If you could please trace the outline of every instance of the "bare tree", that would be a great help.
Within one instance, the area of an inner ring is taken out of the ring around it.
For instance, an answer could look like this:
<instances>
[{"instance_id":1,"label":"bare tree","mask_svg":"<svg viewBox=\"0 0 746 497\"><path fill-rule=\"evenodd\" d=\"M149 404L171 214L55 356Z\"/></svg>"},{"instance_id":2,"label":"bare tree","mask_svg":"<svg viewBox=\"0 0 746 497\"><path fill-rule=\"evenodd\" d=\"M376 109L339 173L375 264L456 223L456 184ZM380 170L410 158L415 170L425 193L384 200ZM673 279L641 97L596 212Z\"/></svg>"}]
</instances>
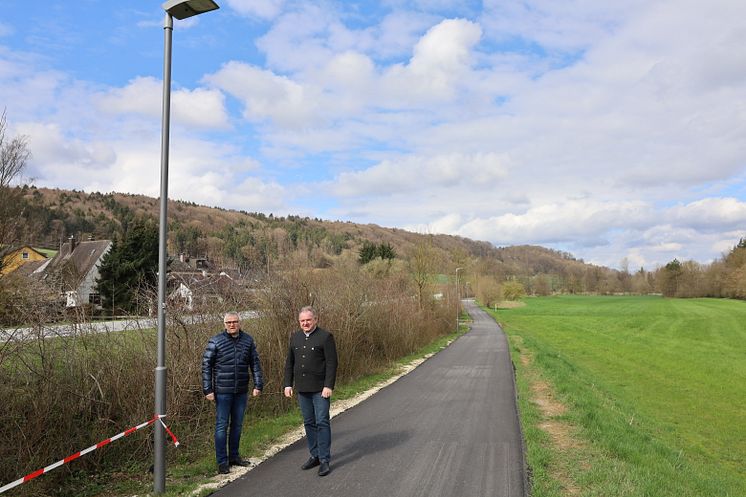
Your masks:
<instances>
[{"instance_id":1,"label":"bare tree","mask_svg":"<svg viewBox=\"0 0 746 497\"><path fill-rule=\"evenodd\" d=\"M27 137L23 136L17 136L9 140L6 139L7 122L5 109L0 118L0 188L5 188L9 187L12 181L21 174L25 167L27 161L30 157L30 153L27 146Z\"/></svg>"},{"instance_id":2,"label":"bare tree","mask_svg":"<svg viewBox=\"0 0 746 497\"><path fill-rule=\"evenodd\" d=\"M5 109L0 118L0 246L7 246L17 242L17 233L20 226L22 210L21 192L11 186L14 180L19 177L25 168L30 155L27 145L27 138L23 136L17 136L10 139L6 137L7 125Z\"/></svg>"},{"instance_id":3,"label":"bare tree","mask_svg":"<svg viewBox=\"0 0 746 497\"><path fill-rule=\"evenodd\" d=\"M438 264L437 253L434 248L431 239L417 243L411 252L408 263L410 273L413 281L417 289L420 309L424 308L427 298L426 296L431 289L432 284L435 277L436 269Z\"/></svg>"}]
</instances>

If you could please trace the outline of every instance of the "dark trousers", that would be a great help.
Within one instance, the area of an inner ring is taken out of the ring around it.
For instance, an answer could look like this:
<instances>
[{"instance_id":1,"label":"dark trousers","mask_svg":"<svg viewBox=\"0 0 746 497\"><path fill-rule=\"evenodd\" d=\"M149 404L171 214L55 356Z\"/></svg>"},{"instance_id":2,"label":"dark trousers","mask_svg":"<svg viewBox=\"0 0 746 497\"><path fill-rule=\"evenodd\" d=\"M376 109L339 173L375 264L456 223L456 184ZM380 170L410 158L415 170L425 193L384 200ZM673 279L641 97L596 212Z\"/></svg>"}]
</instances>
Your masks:
<instances>
[{"instance_id":1,"label":"dark trousers","mask_svg":"<svg viewBox=\"0 0 746 497\"><path fill-rule=\"evenodd\" d=\"M321 392L298 392L298 400L304 421L304 425L309 451L312 457L316 457L322 461L330 462L331 437L330 420L330 399L322 397Z\"/></svg>"},{"instance_id":2,"label":"dark trousers","mask_svg":"<svg viewBox=\"0 0 746 497\"><path fill-rule=\"evenodd\" d=\"M244 416L248 400L248 393L238 394L219 394L215 393L216 413L215 440L216 459L219 466L227 464L231 461L235 461L240 458L239 449L240 440ZM226 450L226 445L228 445L228 453Z\"/></svg>"}]
</instances>

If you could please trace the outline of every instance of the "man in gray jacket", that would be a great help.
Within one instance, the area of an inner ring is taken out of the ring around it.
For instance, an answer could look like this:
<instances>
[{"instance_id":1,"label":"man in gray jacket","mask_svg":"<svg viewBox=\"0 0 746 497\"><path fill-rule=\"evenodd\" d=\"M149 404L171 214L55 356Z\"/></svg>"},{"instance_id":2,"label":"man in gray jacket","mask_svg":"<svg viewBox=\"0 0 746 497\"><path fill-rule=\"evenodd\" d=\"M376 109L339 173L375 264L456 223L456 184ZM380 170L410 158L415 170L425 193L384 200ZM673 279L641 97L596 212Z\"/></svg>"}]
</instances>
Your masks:
<instances>
[{"instance_id":1,"label":"man in gray jacket","mask_svg":"<svg viewBox=\"0 0 746 497\"><path fill-rule=\"evenodd\" d=\"M298 394L298 400L304 420L304 425L310 457L301 467L304 471L319 465L318 476L326 476L330 471L330 456L331 440L330 417L329 413L331 396L335 385L338 360L335 342L333 335L317 326L318 320L314 307L308 306L301 309L299 316L300 329L291 336L285 367L284 384L284 393L286 397L293 397L293 383Z\"/></svg>"},{"instance_id":2,"label":"man in gray jacket","mask_svg":"<svg viewBox=\"0 0 746 497\"><path fill-rule=\"evenodd\" d=\"M225 330L210 338L203 355L202 366L203 393L207 400L216 402L215 450L219 473L226 474L230 472L230 465L248 466L249 462L239 456L239 445L245 411L248 403L248 386L252 375L254 386L251 396L259 396L263 387L263 374L255 342L251 336L240 329L239 314L230 311L224 318ZM226 443L229 449L226 453Z\"/></svg>"}]
</instances>

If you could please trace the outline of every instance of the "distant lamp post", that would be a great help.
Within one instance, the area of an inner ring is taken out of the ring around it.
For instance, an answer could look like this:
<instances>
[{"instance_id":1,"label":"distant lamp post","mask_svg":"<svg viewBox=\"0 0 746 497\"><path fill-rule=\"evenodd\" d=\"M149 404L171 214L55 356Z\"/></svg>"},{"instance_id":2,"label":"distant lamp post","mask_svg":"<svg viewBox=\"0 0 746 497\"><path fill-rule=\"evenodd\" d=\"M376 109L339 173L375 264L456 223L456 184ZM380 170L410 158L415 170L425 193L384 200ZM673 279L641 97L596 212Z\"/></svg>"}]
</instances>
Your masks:
<instances>
[{"instance_id":1,"label":"distant lamp post","mask_svg":"<svg viewBox=\"0 0 746 497\"><path fill-rule=\"evenodd\" d=\"M169 149L171 77L173 18L183 19L218 9L218 5L213 0L169 0L161 5L166 13L164 24L164 58L163 81L161 162L159 235L158 302L157 366L155 370L155 415L166 415L166 390L167 379L166 356L166 282L168 175ZM159 493L165 492L165 435L162 423L155 423L154 450L154 492Z\"/></svg>"},{"instance_id":2,"label":"distant lamp post","mask_svg":"<svg viewBox=\"0 0 746 497\"><path fill-rule=\"evenodd\" d=\"M457 292L456 307L456 330L458 331L459 327L460 305L460 289L459 272L464 268L456 268L456 288Z\"/></svg>"}]
</instances>

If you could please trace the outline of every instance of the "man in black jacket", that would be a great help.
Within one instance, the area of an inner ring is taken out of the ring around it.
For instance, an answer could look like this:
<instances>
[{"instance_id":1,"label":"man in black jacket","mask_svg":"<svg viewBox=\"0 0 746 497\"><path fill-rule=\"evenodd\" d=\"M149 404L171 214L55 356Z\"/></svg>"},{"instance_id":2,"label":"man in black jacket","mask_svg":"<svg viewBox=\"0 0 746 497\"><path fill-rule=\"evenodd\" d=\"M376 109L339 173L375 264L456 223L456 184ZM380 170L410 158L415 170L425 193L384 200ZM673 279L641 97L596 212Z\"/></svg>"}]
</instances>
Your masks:
<instances>
[{"instance_id":1,"label":"man in black jacket","mask_svg":"<svg viewBox=\"0 0 746 497\"><path fill-rule=\"evenodd\" d=\"M252 376L254 385L251 396L259 396L263 387L263 375L259 358L255 343L251 336L240 329L239 315L233 311L224 316L225 330L209 339L202 359L202 374L203 392L207 400L216 402L215 448L219 473L226 474L230 472L230 465L248 466L249 462L239 456L239 445L244 415L248 401L248 388L250 376ZM229 448L226 453L226 442Z\"/></svg>"},{"instance_id":2,"label":"man in black jacket","mask_svg":"<svg viewBox=\"0 0 746 497\"><path fill-rule=\"evenodd\" d=\"M313 307L308 306L301 309L299 316L300 329L291 336L285 367L284 384L284 393L286 397L293 397L293 383L298 394L298 400L303 417L310 457L300 468L306 470L319 465L318 475L323 476L329 474L331 435L329 410L330 402L336 379L337 363L337 353L333 334L317 327L318 317Z\"/></svg>"}]
</instances>

